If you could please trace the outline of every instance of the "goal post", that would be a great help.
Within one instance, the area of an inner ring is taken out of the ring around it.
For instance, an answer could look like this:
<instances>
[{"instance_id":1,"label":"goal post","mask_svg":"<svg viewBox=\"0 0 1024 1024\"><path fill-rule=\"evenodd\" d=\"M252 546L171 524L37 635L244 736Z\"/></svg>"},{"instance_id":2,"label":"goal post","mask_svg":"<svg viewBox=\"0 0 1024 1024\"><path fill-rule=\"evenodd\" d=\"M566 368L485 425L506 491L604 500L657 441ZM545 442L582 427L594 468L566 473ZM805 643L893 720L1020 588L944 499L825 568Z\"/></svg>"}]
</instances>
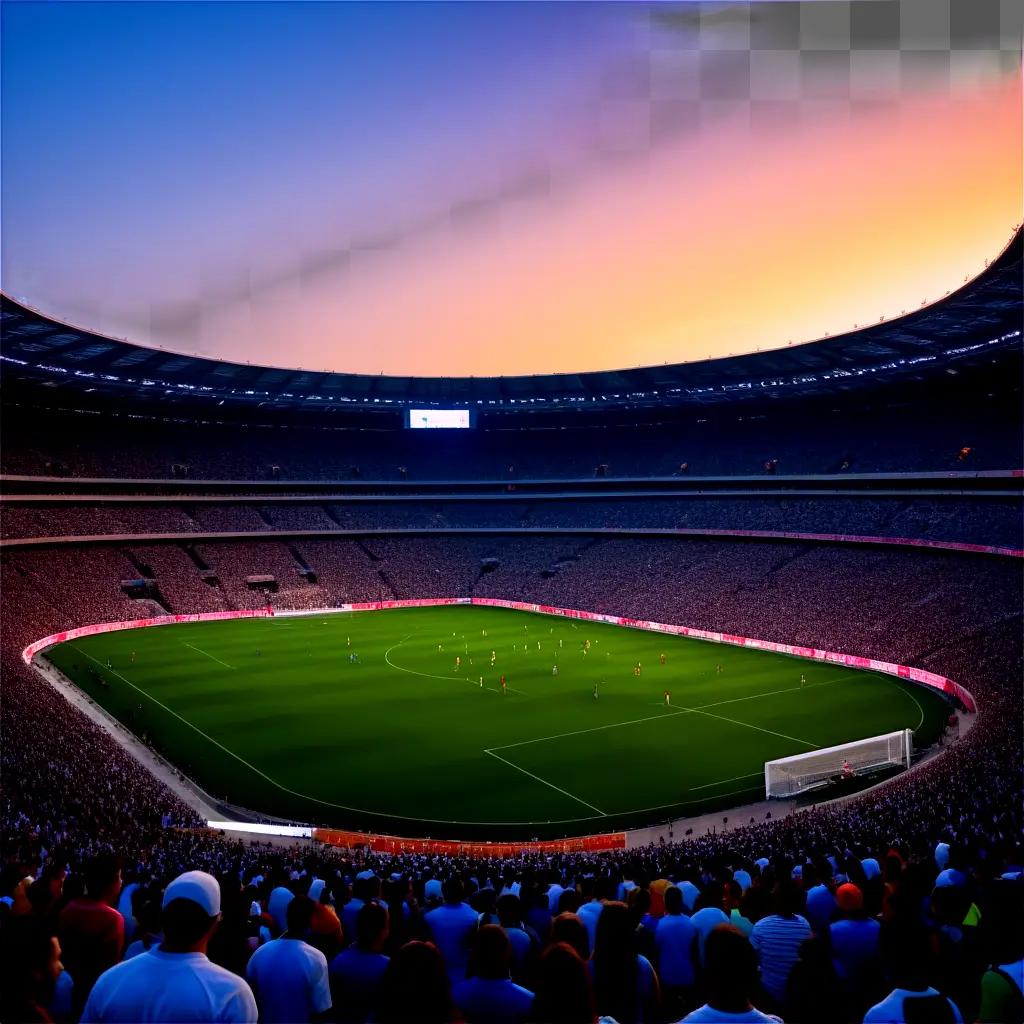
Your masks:
<instances>
[{"instance_id":1,"label":"goal post","mask_svg":"<svg viewBox=\"0 0 1024 1024\"><path fill-rule=\"evenodd\" d=\"M909 768L913 745L913 732L909 728L881 735L765 762L765 791L768 798L791 797L817 787L844 775L859 775L889 766Z\"/></svg>"}]
</instances>

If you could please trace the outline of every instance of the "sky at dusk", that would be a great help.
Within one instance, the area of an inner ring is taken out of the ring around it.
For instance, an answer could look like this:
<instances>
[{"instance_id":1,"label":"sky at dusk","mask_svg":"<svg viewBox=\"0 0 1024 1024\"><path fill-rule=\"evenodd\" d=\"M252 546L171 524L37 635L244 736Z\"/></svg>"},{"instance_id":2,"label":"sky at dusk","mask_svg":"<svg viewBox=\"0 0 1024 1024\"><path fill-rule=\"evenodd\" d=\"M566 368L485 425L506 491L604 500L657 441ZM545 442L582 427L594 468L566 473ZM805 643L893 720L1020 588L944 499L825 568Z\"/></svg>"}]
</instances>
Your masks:
<instances>
[{"instance_id":1,"label":"sky at dusk","mask_svg":"<svg viewBox=\"0 0 1024 1024\"><path fill-rule=\"evenodd\" d=\"M1000 0L911 0L645 4L30 3L7 0L2 4L2 285L4 292L68 323L171 350L274 365L371 373L459 376L567 372L687 361L806 342L921 308L975 275L1002 250L1021 221L1021 5Z\"/></svg>"}]
</instances>

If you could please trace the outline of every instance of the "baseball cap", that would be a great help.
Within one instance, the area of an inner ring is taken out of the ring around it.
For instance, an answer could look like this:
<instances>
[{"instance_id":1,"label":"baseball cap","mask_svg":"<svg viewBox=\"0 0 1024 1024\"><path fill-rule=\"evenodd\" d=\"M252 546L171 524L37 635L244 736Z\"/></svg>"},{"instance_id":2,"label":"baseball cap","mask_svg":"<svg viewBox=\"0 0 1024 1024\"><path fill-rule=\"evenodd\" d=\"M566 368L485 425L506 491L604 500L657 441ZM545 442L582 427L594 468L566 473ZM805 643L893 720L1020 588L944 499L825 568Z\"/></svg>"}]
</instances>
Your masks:
<instances>
[{"instance_id":1,"label":"baseball cap","mask_svg":"<svg viewBox=\"0 0 1024 1024\"><path fill-rule=\"evenodd\" d=\"M194 870L181 874L168 885L163 896L162 907L166 908L172 901L179 899L187 899L201 907L208 916L213 917L220 913L221 905L221 896L219 884L215 878L206 872Z\"/></svg>"},{"instance_id":2,"label":"baseball cap","mask_svg":"<svg viewBox=\"0 0 1024 1024\"><path fill-rule=\"evenodd\" d=\"M851 883L846 883L839 886L835 895L837 905L844 911L849 912L863 910L863 895L860 889L855 885Z\"/></svg>"}]
</instances>

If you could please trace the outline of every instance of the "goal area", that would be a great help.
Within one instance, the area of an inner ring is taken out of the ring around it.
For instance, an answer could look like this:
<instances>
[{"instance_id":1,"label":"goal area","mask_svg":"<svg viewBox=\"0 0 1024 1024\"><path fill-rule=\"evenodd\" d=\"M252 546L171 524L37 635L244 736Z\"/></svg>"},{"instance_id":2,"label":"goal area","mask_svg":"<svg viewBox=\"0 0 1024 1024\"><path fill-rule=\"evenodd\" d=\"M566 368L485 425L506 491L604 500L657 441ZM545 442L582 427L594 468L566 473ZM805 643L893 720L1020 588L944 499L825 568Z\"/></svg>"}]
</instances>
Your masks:
<instances>
[{"instance_id":1,"label":"goal area","mask_svg":"<svg viewBox=\"0 0 1024 1024\"><path fill-rule=\"evenodd\" d=\"M909 768L913 745L913 732L909 728L881 735L765 762L765 788L768 799L790 797L843 778L872 772L889 766Z\"/></svg>"}]
</instances>

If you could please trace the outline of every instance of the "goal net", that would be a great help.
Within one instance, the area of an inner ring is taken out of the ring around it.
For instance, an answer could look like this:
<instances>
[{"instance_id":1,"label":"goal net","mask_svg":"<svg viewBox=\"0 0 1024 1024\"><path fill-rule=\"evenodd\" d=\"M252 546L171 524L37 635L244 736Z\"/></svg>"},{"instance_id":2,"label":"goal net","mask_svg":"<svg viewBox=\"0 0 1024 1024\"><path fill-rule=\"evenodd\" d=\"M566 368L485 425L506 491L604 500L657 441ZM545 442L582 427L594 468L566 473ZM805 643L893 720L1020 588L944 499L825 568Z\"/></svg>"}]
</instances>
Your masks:
<instances>
[{"instance_id":1,"label":"goal net","mask_svg":"<svg viewBox=\"0 0 1024 1024\"><path fill-rule=\"evenodd\" d=\"M765 788L767 797L790 797L841 778L862 774L890 766L909 768L913 745L912 730L907 729L770 761L765 763Z\"/></svg>"}]
</instances>

